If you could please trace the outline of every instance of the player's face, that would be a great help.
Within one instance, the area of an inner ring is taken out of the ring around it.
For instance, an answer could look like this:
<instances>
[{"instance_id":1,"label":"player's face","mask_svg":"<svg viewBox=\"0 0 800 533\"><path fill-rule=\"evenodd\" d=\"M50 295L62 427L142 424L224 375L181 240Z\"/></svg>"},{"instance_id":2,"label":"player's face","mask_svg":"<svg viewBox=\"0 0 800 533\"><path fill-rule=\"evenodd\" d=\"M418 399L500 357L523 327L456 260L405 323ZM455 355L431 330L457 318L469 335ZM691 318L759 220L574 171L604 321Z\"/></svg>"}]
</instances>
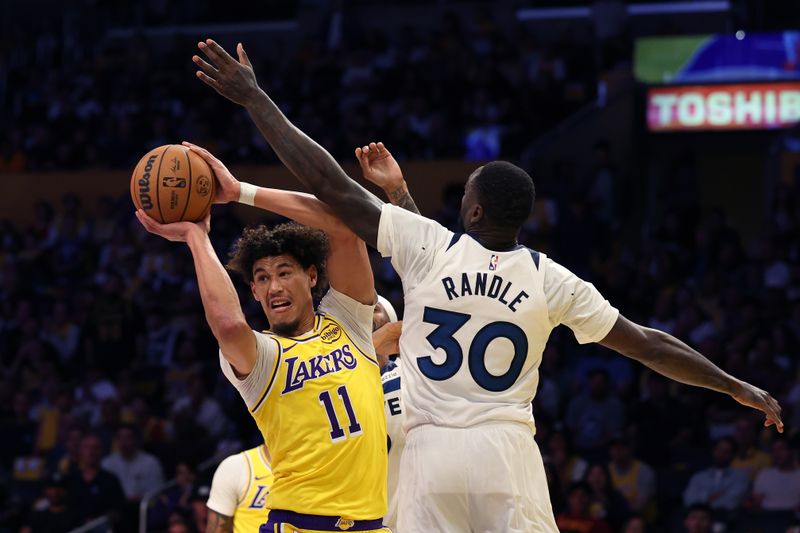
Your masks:
<instances>
[{"instance_id":1,"label":"player's face","mask_svg":"<svg viewBox=\"0 0 800 533\"><path fill-rule=\"evenodd\" d=\"M380 303L375 305L373 316L373 331L375 331L390 321L388 314Z\"/></svg>"},{"instance_id":2,"label":"player's face","mask_svg":"<svg viewBox=\"0 0 800 533\"><path fill-rule=\"evenodd\" d=\"M317 272L314 266L305 269L290 255L280 255L261 258L254 263L251 289L256 300L260 302L269 322L271 330L281 335L290 336L301 334L313 327L313 304L311 289L317 284Z\"/></svg>"},{"instance_id":3,"label":"player's face","mask_svg":"<svg viewBox=\"0 0 800 533\"><path fill-rule=\"evenodd\" d=\"M480 172L483 167L478 167L469 177L465 185L464 192L462 199L459 217L462 225L467 232L472 226L480 220L482 213L482 209L478 201L477 191L474 183L474 179Z\"/></svg>"}]
</instances>

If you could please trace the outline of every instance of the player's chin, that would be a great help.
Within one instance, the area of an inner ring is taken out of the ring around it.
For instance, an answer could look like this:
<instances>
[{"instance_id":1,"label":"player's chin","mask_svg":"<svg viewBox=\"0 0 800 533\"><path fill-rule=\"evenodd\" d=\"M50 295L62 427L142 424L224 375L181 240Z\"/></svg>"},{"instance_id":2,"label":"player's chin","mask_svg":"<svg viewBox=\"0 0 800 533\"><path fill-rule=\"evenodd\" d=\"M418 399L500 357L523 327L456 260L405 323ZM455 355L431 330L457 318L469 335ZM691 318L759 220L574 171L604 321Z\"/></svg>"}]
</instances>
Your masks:
<instances>
[{"instance_id":1,"label":"player's chin","mask_svg":"<svg viewBox=\"0 0 800 533\"><path fill-rule=\"evenodd\" d=\"M286 336L291 336L295 334L300 322L299 318L284 316L281 314L270 316L268 313L268 317L271 331L279 335Z\"/></svg>"}]
</instances>

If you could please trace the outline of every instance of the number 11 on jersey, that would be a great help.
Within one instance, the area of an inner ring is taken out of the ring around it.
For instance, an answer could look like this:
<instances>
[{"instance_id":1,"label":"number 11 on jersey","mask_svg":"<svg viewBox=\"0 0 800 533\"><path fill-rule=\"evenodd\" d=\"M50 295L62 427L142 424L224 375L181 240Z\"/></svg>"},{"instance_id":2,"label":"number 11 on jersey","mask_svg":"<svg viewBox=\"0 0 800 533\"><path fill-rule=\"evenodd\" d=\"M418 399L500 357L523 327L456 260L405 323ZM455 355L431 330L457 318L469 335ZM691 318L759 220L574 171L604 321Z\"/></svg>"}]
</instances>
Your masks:
<instances>
[{"instance_id":1,"label":"number 11 on jersey","mask_svg":"<svg viewBox=\"0 0 800 533\"><path fill-rule=\"evenodd\" d=\"M348 437L355 437L361 435L362 429L356 417L345 385L338 387L337 392L345 408L349 423L347 436L340 424L334 407L333 400L329 391L324 391L319 394L319 401L325 409L331 427L330 436L332 442L338 442Z\"/></svg>"}]
</instances>

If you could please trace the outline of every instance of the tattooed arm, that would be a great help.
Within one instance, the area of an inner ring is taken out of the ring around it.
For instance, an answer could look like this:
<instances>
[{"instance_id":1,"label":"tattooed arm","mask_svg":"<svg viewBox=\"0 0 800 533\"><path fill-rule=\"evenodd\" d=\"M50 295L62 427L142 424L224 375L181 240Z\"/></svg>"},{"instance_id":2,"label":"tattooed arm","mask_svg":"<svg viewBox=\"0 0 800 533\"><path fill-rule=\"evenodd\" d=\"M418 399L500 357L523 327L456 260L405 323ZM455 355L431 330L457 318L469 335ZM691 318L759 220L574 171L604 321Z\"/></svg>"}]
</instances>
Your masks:
<instances>
[{"instance_id":1,"label":"tattooed arm","mask_svg":"<svg viewBox=\"0 0 800 533\"><path fill-rule=\"evenodd\" d=\"M374 143L356 148L355 153L363 172L364 178L383 189L391 203L419 215L419 210L411 196L399 165L389 151L382 142Z\"/></svg>"},{"instance_id":2,"label":"tattooed arm","mask_svg":"<svg viewBox=\"0 0 800 533\"><path fill-rule=\"evenodd\" d=\"M280 159L302 184L321 200L330 206L341 220L349 226L354 233L373 246L377 245L378 228L383 202L349 177L329 153L292 124L263 90L258 86L252 66L241 44L237 45L238 61L232 57L212 39L197 44L211 64L196 55L192 59L201 70L197 71L198 78L232 101L245 107L259 130Z\"/></svg>"},{"instance_id":3,"label":"tattooed arm","mask_svg":"<svg viewBox=\"0 0 800 533\"><path fill-rule=\"evenodd\" d=\"M205 533L233 533L233 518L219 513L211 509L208 509L207 523Z\"/></svg>"}]
</instances>

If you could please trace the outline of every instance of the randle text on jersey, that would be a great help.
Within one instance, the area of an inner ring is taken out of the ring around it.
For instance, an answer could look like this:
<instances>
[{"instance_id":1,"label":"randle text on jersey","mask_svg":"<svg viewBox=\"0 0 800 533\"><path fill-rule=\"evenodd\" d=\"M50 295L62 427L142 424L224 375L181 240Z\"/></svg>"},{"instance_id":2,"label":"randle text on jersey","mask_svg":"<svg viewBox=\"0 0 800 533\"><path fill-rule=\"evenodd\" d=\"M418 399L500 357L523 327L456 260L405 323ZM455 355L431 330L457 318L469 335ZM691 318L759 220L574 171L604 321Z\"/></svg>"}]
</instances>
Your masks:
<instances>
[{"instance_id":1,"label":"randle text on jersey","mask_svg":"<svg viewBox=\"0 0 800 533\"><path fill-rule=\"evenodd\" d=\"M460 283L454 281L453 277L457 280L458 276L445 277L441 280L445 293L449 300L469 295L484 296L498 301L509 308L513 312L517 312L517 305L530 296L525 290L512 290L514 284L510 281L506 281L500 276L494 273L490 279L488 274L484 272L476 272L469 274L465 272L461 274ZM495 261L489 265L492 270L492 265L496 266L499 261Z\"/></svg>"},{"instance_id":2,"label":"randle text on jersey","mask_svg":"<svg viewBox=\"0 0 800 533\"><path fill-rule=\"evenodd\" d=\"M354 370L358 363L350 348L350 344L343 344L342 346L328 353L315 355L306 361L301 361L299 357L286 358L285 362L288 367L285 386L281 394L286 394L303 388L305 381L317 379L323 376L345 370Z\"/></svg>"}]
</instances>

